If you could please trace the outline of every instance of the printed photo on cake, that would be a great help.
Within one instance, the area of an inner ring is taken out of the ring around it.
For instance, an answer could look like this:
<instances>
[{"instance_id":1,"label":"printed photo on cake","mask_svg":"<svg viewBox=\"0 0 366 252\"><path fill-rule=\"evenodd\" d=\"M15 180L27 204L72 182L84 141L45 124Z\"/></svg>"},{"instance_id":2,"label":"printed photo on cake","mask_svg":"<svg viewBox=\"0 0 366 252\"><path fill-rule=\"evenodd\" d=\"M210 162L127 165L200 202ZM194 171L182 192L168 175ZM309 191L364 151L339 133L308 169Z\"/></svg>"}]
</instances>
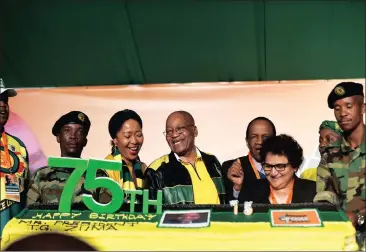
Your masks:
<instances>
[{"instance_id":1,"label":"printed photo on cake","mask_svg":"<svg viewBox=\"0 0 366 252\"><path fill-rule=\"evenodd\" d=\"M210 220L210 210L188 210L184 211L165 211L160 221L159 227L205 227L209 226Z\"/></svg>"}]
</instances>

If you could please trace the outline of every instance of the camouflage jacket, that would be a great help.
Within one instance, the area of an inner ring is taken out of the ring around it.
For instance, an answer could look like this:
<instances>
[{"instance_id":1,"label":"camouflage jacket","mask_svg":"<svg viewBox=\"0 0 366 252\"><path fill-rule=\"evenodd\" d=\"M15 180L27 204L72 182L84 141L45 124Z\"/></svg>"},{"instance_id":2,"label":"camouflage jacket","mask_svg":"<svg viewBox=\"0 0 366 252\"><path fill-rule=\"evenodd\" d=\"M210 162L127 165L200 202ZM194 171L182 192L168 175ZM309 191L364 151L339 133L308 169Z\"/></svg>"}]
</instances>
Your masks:
<instances>
[{"instance_id":1,"label":"camouflage jacket","mask_svg":"<svg viewBox=\"0 0 366 252\"><path fill-rule=\"evenodd\" d=\"M325 153L322 157L321 161L317 169L317 194L315 197L314 201L327 201L339 206L346 211L353 211L364 208L366 207L366 188L365 184L366 168L366 140L364 134L362 144L354 150L343 137L339 151Z\"/></svg>"},{"instance_id":2,"label":"camouflage jacket","mask_svg":"<svg viewBox=\"0 0 366 252\"><path fill-rule=\"evenodd\" d=\"M41 168L36 171L32 178L30 182L30 186L27 195L27 206L34 203L48 204L51 203L59 203L60 198L64 187L67 180L72 173L73 169L60 168L51 168L47 166ZM84 174L76 186L74 190L73 203L82 203L82 195L85 194L93 195L93 198L99 202L104 203L108 203L109 200L105 198L110 198L109 194L104 196L101 194L106 194L106 192L101 192L99 189L95 190L88 190L84 189L85 173ZM105 177L107 176L105 172L101 170L98 170L97 177ZM100 198L104 198L103 202L101 202Z\"/></svg>"}]
</instances>

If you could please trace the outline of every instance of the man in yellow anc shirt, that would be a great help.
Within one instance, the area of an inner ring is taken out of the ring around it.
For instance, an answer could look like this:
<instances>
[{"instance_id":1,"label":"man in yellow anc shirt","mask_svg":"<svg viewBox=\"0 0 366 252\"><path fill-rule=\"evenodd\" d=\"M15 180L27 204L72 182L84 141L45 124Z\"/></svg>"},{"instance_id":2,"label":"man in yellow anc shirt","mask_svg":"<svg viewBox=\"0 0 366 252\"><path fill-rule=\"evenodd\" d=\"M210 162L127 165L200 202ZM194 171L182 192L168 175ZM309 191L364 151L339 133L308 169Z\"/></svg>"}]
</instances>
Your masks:
<instances>
[{"instance_id":1,"label":"man in yellow anc shirt","mask_svg":"<svg viewBox=\"0 0 366 252\"><path fill-rule=\"evenodd\" d=\"M172 152L155 160L145 171L144 187L149 189L149 195L151 199L155 199L157 194L157 190L162 190L163 194L163 204L224 204L225 196L221 165L215 156L203 152L198 149L195 144L195 138L199 134L192 115L185 111L177 111L170 114L166 122L166 130L164 133L168 144Z\"/></svg>"},{"instance_id":2,"label":"man in yellow anc shirt","mask_svg":"<svg viewBox=\"0 0 366 252\"><path fill-rule=\"evenodd\" d=\"M9 108L8 99L17 95L17 92L13 89L6 89L3 82L0 78L0 155L0 215L0 236L1 238L2 231L7 222L21 211L25 205L25 198L28 179L28 154L25 145L20 139L5 132L4 127L8 120L9 116Z\"/></svg>"}]
</instances>

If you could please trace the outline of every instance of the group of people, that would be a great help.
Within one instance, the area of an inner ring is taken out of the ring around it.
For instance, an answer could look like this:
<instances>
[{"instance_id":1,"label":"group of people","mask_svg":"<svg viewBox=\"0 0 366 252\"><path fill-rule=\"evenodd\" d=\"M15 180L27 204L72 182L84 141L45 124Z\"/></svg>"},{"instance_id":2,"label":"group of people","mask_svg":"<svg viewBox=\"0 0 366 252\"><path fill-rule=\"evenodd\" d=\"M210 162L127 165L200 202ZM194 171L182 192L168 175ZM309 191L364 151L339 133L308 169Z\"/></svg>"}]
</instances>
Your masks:
<instances>
[{"instance_id":1,"label":"group of people","mask_svg":"<svg viewBox=\"0 0 366 252\"><path fill-rule=\"evenodd\" d=\"M110 119L108 128L111 139L111 151L104 159L121 161L120 171L100 170L97 176L113 178L124 190L148 189L150 198L154 199L158 190L163 191L163 204L228 204L230 200L251 201L258 203L284 204L326 201L341 207L347 214L356 228L363 225L366 212L365 177L366 173L365 162L365 126L363 119L365 108L363 88L362 84L350 82L341 82L328 95L328 107L334 110L335 121L324 121L319 128L319 150L322 156L319 167L307 170L300 177L296 175L303 162L303 149L293 137L285 134L277 135L275 125L266 117L257 117L248 124L246 132L246 142L249 150L248 154L233 160L226 161L221 165L215 155L203 151L196 146L195 139L198 134L198 129L191 114L185 111L175 111L168 116L164 133L171 152L158 158L148 166L138 156L144 142L143 121L135 111L127 109L115 113ZM2 89L0 99L1 163L0 177L10 174L16 176L19 182L19 200L15 203L2 196L7 202L1 210L1 217L11 218L12 207L16 206L21 208L34 203L58 203L64 186L73 169L43 167L37 170L30 179L27 170L28 157L25 146L20 139L5 132L2 128L6 123L9 112L8 98L17 95L14 89ZM60 146L61 157L81 158L83 149L87 144L87 137L91 124L87 115L79 111L72 111L60 117L53 127L52 132ZM82 194L90 194L101 203L108 203L112 195L107 191L99 188L94 191L86 190L83 185L84 176L74 191L73 203L82 202ZM124 202L131 201L127 194ZM2 218L1 229L4 224Z\"/></svg>"}]
</instances>

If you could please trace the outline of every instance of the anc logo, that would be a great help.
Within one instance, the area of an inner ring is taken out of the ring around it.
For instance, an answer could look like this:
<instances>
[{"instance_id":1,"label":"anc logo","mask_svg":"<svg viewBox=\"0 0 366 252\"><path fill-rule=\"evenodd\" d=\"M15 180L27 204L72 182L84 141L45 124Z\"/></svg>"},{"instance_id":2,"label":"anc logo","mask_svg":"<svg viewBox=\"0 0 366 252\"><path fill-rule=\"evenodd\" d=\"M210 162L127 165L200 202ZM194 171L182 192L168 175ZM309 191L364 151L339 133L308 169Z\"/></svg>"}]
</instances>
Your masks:
<instances>
[{"instance_id":1,"label":"anc logo","mask_svg":"<svg viewBox=\"0 0 366 252\"><path fill-rule=\"evenodd\" d=\"M10 174L18 172L20 167L20 162L18 157L14 152L10 151L9 150L10 163L6 162L7 158L6 159L6 154L4 150L3 146L0 146L0 165L0 172L7 174Z\"/></svg>"},{"instance_id":2,"label":"anc logo","mask_svg":"<svg viewBox=\"0 0 366 252\"><path fill-rule=\"evenodd\" d=\"M334 93L339 96L341 96L345 94L345 91L343 87L342 86L338 86L340 87L336 87L334 90Z\"/></svg>"},{"instance_id":3,"label":"anc logo","mask_svg":"<svg viewBox=\"0 0 366 252\"><path fill-rule=\"evenodd\" d=\"M79 113L78 115L78 119L82 122L84 122L85 118L85 115L83 113Z\"/></svg>"}]
</instances>

